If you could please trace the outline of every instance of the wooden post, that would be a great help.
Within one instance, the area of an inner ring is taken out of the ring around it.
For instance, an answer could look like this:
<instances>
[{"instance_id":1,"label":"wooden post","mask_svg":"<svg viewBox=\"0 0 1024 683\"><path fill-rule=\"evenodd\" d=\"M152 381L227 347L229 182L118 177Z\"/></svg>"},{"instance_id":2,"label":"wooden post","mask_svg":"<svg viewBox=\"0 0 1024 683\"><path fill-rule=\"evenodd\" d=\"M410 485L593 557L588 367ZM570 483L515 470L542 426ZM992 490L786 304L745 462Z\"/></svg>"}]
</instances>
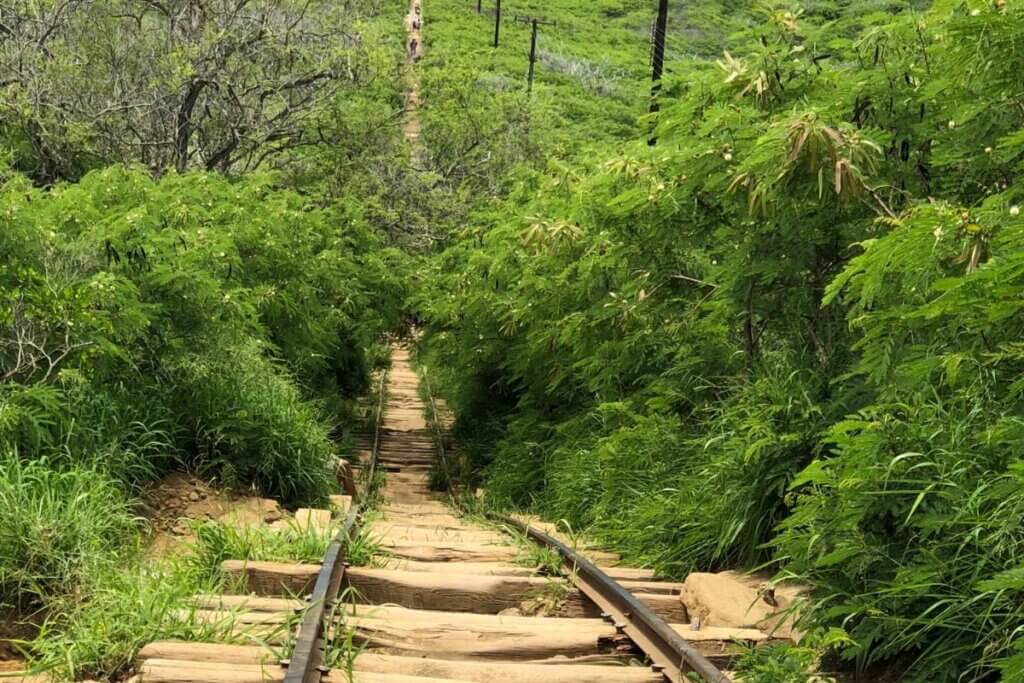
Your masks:
<instances>
[{"instance_id":1,"label":"wooden post","mask_svg":"<svg viewBox=\"0 0 1024 683\"><path fill-rule=\"evenodd\" d=\"M652 62L652 98L650 108L652 114L659 111L658 97L661 91L665 52L665 41L666 37L669 0L659 0L658 14L654 30L654 46ZM656 144L656 138L652 136L649 142L650 146Z\"/></svg>"},{"instance_id":2,"label":"wooden post","mask_svg":"<svg viewBox=\"0 0 1024 683\"><path fill-rule=\"evenodd\" d=\"M532 89L535 77L535 65L537 61L537 51L539 27L542 25L555 25L555 22L543 20L538 18L526 16L516 16L514 21L518 22L531 24L531 44L529 56L528 83L528 92L532 92Z\"/></svg>"},{"instance_id":3,"label":"wooden post","mask_svg":"<svg viewBox=\"0 0 1024 683\"><path fill-rule=\"evenodd\" d=\"M478 14L482 13L482 0L477 0L477 12Z\"/></svg>"},{"instance_id":4,"label":"wooden post","mask_svg":"<svg viewBox=\"0 0 1024 683\"><path fill-rule=\"evenodd\" d=\"M532 92L535 72L536 53L538 32L538 20L534 18L531 22L532 29L531 40L531 46L529 62L528 79L528 92Z\"/></svg>"},{"instance_id":5,"label":"wooden post","mask_svg":"<svg viewBox=\"0 0 1024 683\"><path fill-rule=\"evenodd\" d=\"M496 14L495 23L494 42L493 47L498 49L499 43L500 30L501 14L501 0L496 0Z\"/></svg>"}]
</instances>

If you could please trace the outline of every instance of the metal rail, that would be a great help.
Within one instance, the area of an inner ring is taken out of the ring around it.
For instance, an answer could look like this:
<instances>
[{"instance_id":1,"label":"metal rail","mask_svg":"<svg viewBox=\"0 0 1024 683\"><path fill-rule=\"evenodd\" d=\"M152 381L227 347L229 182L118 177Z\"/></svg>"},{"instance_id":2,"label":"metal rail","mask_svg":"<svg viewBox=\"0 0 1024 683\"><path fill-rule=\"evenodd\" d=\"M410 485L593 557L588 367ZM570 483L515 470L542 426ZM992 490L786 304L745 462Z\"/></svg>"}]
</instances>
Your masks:
<instances>
[{"instance_id":1,"label":"metal rail","mask_svg":"<svg viewBox=\"0 0 1024 683\"><path fill-rule=\"evenodd\" d=\"M591 562L561 541L517 519L503 515L492 515L503 523L525 534L533 541L557 551L571 571L576 586L602 610L602 616L612 621L617 631L629 637L652 661L652 668L673 683L688 683L687 673L694 672L708 683L732 683L731 679L694 648L660 617ZM433 423L439 442L443 438L433 395L425 367L424 376L432 410ZM447 466L442 445L440 451L447 474Z\"/></svg>"},{"instance_id":2,"label":"metal rail","mask_svg":"<svg viewBox=\"0 0 1024 683\"><path fill-rule=\"evenodd\" d=\"M284 683L319 683L323 674L329 672L324 663L324 646L330 621L332 620L345 570L348 565L344 558L344 550L347 545L363 511L361 503L353 501L342 527L328 548L312 593L307 599L309 603L304 612L291 658L287 664ZM367 486L372 488L377 462L383 409L384 383L387 375L386 371L381 374L373 443L368 472Z\"/></svg>"},{"instance_id":3,"label":"metal rail","mask_svg":"<svg viewBox=\"0 0 1024 683\"><path fill-rule=\"evenodd\" d=\"M616 630L628 636L653 662L652 667L673 683L686 683L687 673L695 672L709 683L732 683L730 679L648 607L627 591L591 562L559 540L514 518L502 515L497 517L504 523L526 534L531 540L557 551L572 571L576 586L602 610L602 615L612 620Z\"/></svg>"},{"instance_id":4,"label":"metal rail","mask_svg":"<svg viewBox=\"0 0 1024 683\"><path fill-rule=\"evenodd\" d=\"M430 402L431 422L445 477L446 485L450 488L452 483L451 478L451 474L444 445L444 435L440 425L436 402L431 387L429 379L429 370L427 366L423 366L423 377L426 387L426 391Z\"/></svg>"}]
</instances>

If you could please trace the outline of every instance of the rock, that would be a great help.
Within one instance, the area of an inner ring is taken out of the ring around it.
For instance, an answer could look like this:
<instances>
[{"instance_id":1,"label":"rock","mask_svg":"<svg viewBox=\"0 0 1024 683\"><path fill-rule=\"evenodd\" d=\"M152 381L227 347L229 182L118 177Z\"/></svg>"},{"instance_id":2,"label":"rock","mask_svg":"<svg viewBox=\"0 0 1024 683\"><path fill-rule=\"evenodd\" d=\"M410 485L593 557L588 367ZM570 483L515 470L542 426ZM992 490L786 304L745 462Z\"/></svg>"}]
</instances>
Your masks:
<instances>
[{"instance_id":1,"label":"rock","mask_svg":"<svg viewBox=\"0 0 1024 683\"><path fill-rule=\"evenodd\" d=\"M757 628L776 637L799 641L802 634L793 627L794 616L779 614L788 608L808 587L794 584L782 583L770 588L769 576L761 574L749 575L731 571L717 573L692 573L685 580L682 587L680 598L692 620L699 620L701 627L710 626L737 628Z\"/></svg>"},{"instance_id":2,"label":"rock","mask_svg":"<svg viewBox=\"0 0 1024 683\"><path fill-rule=\"evenodd\" d=\"M522 609L514 607L510 607L502 610L498 612L498 616L522 616L523 614Z\"/></svg>"},{"instance_id":3,"label":"rock","mask_svg":"<svg viewBox=\"0 0 1024 683\"><path fill-rule=\"evenodd\" d=\"M189 493L188 499L192 502L198 502L200 499L200 495L197 491L193 491Z\"/></svg>"},{"instance_id":4,"label":"rock","mask_svg":"<svg viewBox=\"0 0 1024 683\"><path fill-rule=\"evenodd\" d=\"M263 512L263 518L265 522L272 522L281 519L283 515L282 511L277 501L261 498L259 500L259 504Z\"/></svg>"}]
</instances>

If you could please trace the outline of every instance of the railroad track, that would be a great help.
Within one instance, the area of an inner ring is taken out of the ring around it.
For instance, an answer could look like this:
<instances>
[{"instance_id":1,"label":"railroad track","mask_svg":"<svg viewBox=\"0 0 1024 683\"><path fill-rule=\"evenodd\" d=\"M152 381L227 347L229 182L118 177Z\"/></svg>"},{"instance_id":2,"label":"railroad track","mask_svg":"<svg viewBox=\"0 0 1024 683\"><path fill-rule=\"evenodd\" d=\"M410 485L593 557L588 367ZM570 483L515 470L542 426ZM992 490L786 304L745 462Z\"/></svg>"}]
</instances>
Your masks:
<instances>
[{"instance_id":1,"label":"railroad track","mask_svg":"<svg viewBox=\"0 0 1024 683\"><path fill-rule=\"evenodd\" d=\"M198 597L198 603L212 621L229 610L239 636L250 638L252 645L164 642L150 644L140 652L137 668L143 683L348 683L656 683L697 680L725 683L731 679L716 666L728 662L736 640L760 641L765 634L743 629L690 628L678 595L680 584L656 581L650 571L620 566L616 555L594 549L575 550L551 527L528 519L504 517L482 525L455 512L429 486L432 466L445 466L442 428L427 422L417 374L410 367L407 350L395 347L375 431L363 439L364 468L386 471L378 509L368 512L358 502L349 509L337 538L320 565L227 561L224 570L244 580L246 594ZM345 549L360 524L377 543L376 561L369 567L352 567L345 563ZM524 543L541 545L562 560L562 576L538 576L537 567L522 564ZM281 654L293 642L290 658Z\"/></svg>"}]
</instances>

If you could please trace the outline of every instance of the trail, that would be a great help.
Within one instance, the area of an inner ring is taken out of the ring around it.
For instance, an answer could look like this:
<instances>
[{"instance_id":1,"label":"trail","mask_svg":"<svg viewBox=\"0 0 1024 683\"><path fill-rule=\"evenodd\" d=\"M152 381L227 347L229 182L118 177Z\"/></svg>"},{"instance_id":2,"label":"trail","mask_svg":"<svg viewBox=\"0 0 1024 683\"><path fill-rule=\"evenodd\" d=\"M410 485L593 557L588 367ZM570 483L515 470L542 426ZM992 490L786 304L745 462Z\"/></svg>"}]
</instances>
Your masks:
<instances>
[{"instance_id":1,"label":"trail","mask_svg":"<svg viewBox=\"0 0 1024 683\"><path fill-rule=\"evenodd\" d=\"M423 41L423 10L423 0L410 0L409 12L405 19L407 36L406 43L406 54L409 64L407 71L408 86L405 98L405 106L406 116L403 125L403 135L410 148L410 159L414 165L418 163L421 151L420 140L421 127L418 115L418 110L421 104L419 88L419 82L416 72L416 64L425 52ZM415 40L415 50L412 47Z\"/></svg>"},{"instance_id":2,"label":"trail","mask_svg":"<svg viewBox=\"0 0 1024 683\"><path fill-rule=\"evenodd\" d=\"M384 475L380 508L367 516L363 533L375 542L375 559L367 566L347 567L339 579L349 592L337 606L339 621L329 619L322 632L328 643L324 664L307 683L664 683L660 670L638 664L644 657L629 637L566 575L545 575L529 542L511 536L507 529L464 516L430 488L431 471L439 454L436 437L446 422L429 423L417 372L411 366L407 348L394 346L376 434L365 434L359 444L362 466L373 462ZM302 600L323 583L320 564L227 560L221 567L229 578L223 594L194 596L191 615L199 622L227 626L228 633L202 644L167 640L150 643L137 655L136 668L142 683L277 683L292 675L292 664L281 660L300 620L319 603ZM706 656L720 657L738 640L757 642L767 635L748 629L691 629L679 600L680 584L655 580L651 571L621 566L618 555L584 546L582 552L645 606L667 621ZM329 529L332 513L327 510L307 510L295 515L310 525ZM356 646L340 656L336 654L349 638ZM339 514L350 500L338 497ZM551 528L531 519L534 528Z\"/></svg>"}]
</instances>

